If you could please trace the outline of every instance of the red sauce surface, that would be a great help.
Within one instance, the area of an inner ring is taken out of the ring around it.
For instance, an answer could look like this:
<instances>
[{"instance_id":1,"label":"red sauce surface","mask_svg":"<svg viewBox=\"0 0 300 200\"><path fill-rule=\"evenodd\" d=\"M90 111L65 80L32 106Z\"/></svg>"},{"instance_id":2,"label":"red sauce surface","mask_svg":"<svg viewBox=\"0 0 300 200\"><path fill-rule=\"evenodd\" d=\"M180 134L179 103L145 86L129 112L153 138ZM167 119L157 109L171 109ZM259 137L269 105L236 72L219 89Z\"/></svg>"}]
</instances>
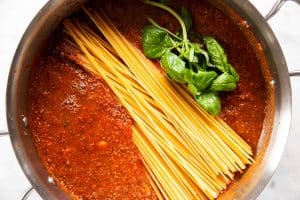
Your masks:
<instances>
[{"instance_id":1,"label":"red sauce surface","mask_svg":"<svg viewBox=\"0 0 300 200\"><path fill-rule=\"evenodd\" d=\"M74 65L56 55L49 55L42 59L40 67L35 69L30 92L30 104L31 108L29 118L30 124L37 149L42 160L49 173L61 187L76 198L83 199L155 199L154 193L148 181L146 173L138 152L131 139L131 127L133 123L126 110L122 107L106 84L102 80L90 75Z\"/></svg>"},{"instance_id":2,"label":"red sauce surface","mask_svg":"<svg viewBox=\"0 0 300 200\"><path fill-rule=\"evenodd\" d=\"M30 96L29 124L34 136L35 144L44 166L59 186L73 197L81 199L157 199L149 183L145 169L139 157L138 152L131 139L131 131L132 121L127 112L120 104L112 92L103 81L85 72L64 56L64 52L54 48L46 51L45 56L41 58L40 65L35 68L32 73ZM258 60L251 45L252 41L243 34L242 28L231 20L219 10L204 1L191 0L179 1L191 10L195 23L194 30L204 35L214 36L221 43L228 55L230 63L236 68L240 75L240 79L236 91L222 94L222 112L220 116L255 149L261 133L265 112L267 94L263 76L261 70L261 64ZM164 12L142 4L134 0L117 0L113 1L101 1L101 6L115 23L120 31L134 44L141 49L141 30L148 23L143 16L150 16L162 25L174 31L178 29L178 24L173 18Z\"/></svg>"}]
</instances>

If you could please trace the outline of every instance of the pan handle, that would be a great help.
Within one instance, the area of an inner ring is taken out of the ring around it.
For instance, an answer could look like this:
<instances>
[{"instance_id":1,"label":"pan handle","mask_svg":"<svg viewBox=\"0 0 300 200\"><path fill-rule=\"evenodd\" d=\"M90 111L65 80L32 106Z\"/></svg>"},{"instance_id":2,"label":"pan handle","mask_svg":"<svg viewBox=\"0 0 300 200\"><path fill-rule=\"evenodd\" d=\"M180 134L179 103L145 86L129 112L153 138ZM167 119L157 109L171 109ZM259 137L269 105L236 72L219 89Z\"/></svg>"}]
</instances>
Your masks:
<instances>
[{"instance_id":1,"label":"pan handle","mask_svg":"<svg viewBox=\"0 0 300 200\"><path fill-rule=\"evenodd\" d=\"M300 77L300 70L297 70L289 72L289 76L292 77L298 77L296 76Z\"/></svg>"},{"instance_id":2,"label":"pan handle","mask_svg":"<svg viewBox=\"0 0 300 200\"><path fill-rule=\"evenodd\" d=\"M0 130L0 137L3 136L9 135L8 131Z\"/></svg>"},{"instance_id":3,"label":"pan handle","mask_svg":"<svg viewBox=\"0 0 300 200\"><path fill-rule=\"evenodd\" d=\"M287 1L293 1L300 5L300 0L277 0L275 4L274 4L272 8L269 12L265 17L265 18L267 21L273 17Z\"/></svg>"},{"instance_id":4,"label":"pan handle","mask_svg":"<svg viewBox=\"0 0 300 200\"><path fill-rule=\"evenodd\" d=\"M28 199L34 190L34 189L31 185L24 193L21 197L20 200L28 200ZM9 135L9 132L8 131L0 130L0 137Z\"/></svg>"},{"instance_id":5,"label":"pan handle","mask_svg":"<svg viewBox=\"0 0 300 200\"><path fill-rule=\"evenodd\" d=\"M24 193L20 199L21 200L28 200L28 199L34 190L34 189L31 185Z\"/></svg>"},{"instance_id":6,"label":"pan handle","mask_svg":"<svg viewBox=\"0 0 300 200\"><path fill-rule=\"evenodd\" d=\"M30 186L24 193L21 197L20 200L28 200L29 196L31 195L34 190L32 186ZM9 132L8 131L0 130L0 137L9 135Z\"/></svg>"},{"instance_id":7,"label":"pan handle","mask_svg":"<svg viewBox=\"0 0 300 200\"><path fill-rule=\"evenodd\" d=\"M300 5L300 0L277 0L269 12L265 17L265 18L267 21L271 19L274 15L278 13L278 12L284 4L285 3L288 1L293 1L298 4ZM289 76L292 77L298 77L296 76L300 77L300 70L297 70L289 72Z\"/></svg>"}]
</instances>

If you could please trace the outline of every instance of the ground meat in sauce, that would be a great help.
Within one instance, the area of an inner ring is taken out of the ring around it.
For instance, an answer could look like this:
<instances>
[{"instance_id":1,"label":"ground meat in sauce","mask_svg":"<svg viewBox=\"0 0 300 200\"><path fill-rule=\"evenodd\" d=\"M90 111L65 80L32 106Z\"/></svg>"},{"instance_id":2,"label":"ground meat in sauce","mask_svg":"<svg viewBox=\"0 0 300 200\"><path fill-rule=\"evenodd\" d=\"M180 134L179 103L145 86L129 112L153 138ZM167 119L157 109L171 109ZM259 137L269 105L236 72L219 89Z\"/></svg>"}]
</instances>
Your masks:
<instances>
[{"instance_id":1,"label":"ground meat in sauce","mask_svg":"<svg viewBox=\"0 0 300 200\"><path fill-rule=\"evenodd\" d=\"M62 52L55 50L48 50L38 66L33 70L31 79L29 121L30 127L34 136L35 144L43 164L59 186L73 197L83 199L156 199L155 194L149 183L146 172L138 153L131 139L131 127L133 122L126 111L120 104L106 84L101 80L84 71L64 57ZM264 116L266 90L259 63L248 40L242 33L239 26L235 24L219 10L204 1L190 0L184 0L179 3L185 5L191 10L195 23L194 30L204 35L211 35L217 38L224 47L228 55L230 63L234 65L240 75L240 80L237 88L234 92L222 94L222 112L220 116L255 149L261 132ZM144 5L133 0L118 0L112 1L101 1L101 6L111 18L125 37L141 49L141 31L143 26L148 23L143 16L151 16L162 25L174 31L179 28L177 22L170 16L164 12Z\"/></svg>"}]
</instances>

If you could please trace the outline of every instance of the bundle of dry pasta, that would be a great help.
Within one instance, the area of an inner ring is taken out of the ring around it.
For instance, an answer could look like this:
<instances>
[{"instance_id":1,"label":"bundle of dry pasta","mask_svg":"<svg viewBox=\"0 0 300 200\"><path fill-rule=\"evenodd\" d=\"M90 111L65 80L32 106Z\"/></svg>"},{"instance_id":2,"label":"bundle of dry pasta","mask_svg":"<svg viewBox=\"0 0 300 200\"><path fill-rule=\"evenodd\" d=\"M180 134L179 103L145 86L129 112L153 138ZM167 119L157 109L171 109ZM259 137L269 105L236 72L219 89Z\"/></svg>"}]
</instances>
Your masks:
<instances>
[{"instance_id":1,"label":"bundle of dry pasta","mask_svg":"<svg viewBox=\"0 0 300 200\"><path fill-rule=\"evenodd\" d=\"M140 152L143 161L153 182L153 186L159 197L165 199L215 199L221 191L225 189L227 185L234 176L235 172L244 170L247 164L252 164L252 154L250 146L244 141L227 125L219 117L213 117L197 105L187 91L181 86L170 82L164 74L158 71L151 61L144 57L142 53L126 40L105 15L91 10L84 10L101 32L107 41L103 39L94 32L85 24L75 21L66 20L64 24L66 31L73 39L83 53L81 57L83 68L103 78L115 94L134 120L133 139Z\"/></svg>"}]
</instances>

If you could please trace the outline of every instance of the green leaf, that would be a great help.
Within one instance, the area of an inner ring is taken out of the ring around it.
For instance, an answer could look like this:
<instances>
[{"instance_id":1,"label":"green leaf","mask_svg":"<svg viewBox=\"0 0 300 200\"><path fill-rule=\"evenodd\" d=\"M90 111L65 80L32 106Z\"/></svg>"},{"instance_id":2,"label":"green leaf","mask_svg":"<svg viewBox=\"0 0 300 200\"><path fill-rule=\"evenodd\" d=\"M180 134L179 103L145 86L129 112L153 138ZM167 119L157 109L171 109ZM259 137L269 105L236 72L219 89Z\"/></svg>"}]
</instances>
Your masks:
<instances>
[{"instance_id":1,"label":"green leaf","mask_svg":"<svg viewBox=\"0 0 300 200\"><path fill-rule=\"evenodd\" d=\"M236 71L234 67L232 65L228 64L229 70L229 72L235 79L237 83L239 80L239 75Z\"/></svg>"},{"instance_id":2,"label":"green leaf","mask_svg":"<svg viewBox=\"0 0 300 200\"><path fill-rule=\"evenodd\" d=\"M201 49L196 52L198 53L202 56L204 57L205 61L205 65L209 67L213 67L214 66L210 61L209 55L208 54L205 50Z\"/></svg>"},{"instance_id":3,"label":"green leaf","mask_svg":"<svg viewBox=\"0 0 300 200\"><path fill-rule=\"evenodd\" d=\"M185 51L182 55L185 59L191 63L197 63L199 62L197 56L195 55L195 51L194 47L190 47L187 51L186 49Z\"/></svg>"},{"instance_id":4,"label":"green leaf","mask_svg":"<svg viewBox=\"0 0 300 200\"><path fill-rule=\"evenodd\" d=\"M195 57L195 52L194 48L190 48L189 50L188 59L190 62L196 62L194 63L198 62L198 60L196 56Z\"/></svg>"},{"instance_id":5,"label":"green leaf","mask_svg":"<svg viewBox=\"0 0 300 200\"><path fill-rule=\"evenodd\" d=\"M235 89L236 87L236 78L228 73L223 73L214 80L211 85L210 88L211 91L219 92L222 91L231 91Z\"/></svg>"},{"instance_id":6,"label":"green leaf","mask_svg":"<svg viewBox=\"0 0 300 200\"><path fill-rule=\"evenodd\" d=\"M150 25L151 26L146 26L143 31L142 39L143 47L144 54L149 58L155 59L156 58L161 58L163 54L169 51L173 48L176 44L166 31L162 30L156 26Z\"/></svg>"},{"instance_id":7,"label":"green leaf","mask_svg":"<svg viewBox=\"0 0 300 200\"><path fill-rule=\"evenodd\" d=\"M203 65L201 60L198 59L198 63L192 63L192 67L193 66L195 67L192 69L196 69L193 71L205 71L206 66L201 66Z\"/></svg>"},{"instance_id":8,"label":"green leaf","mask_svg":"<svg viewBox=\"0 0 300 200\"><path fill-rule=\"evenodd\" d=\"M191 47L194 48L194 49L196 53L201 53L199 52L203 51L205 50L201 49L202 45L197 43L190 43Z\"/></svg>"},{"instance_id":9,"label":"green leaf","mask_svg":"<svg viewBox=\"0 0 300 200\"><path fill-rule=\"evenodd\" d=\"M228 64L227 61L227 57L225 53L223 48L221 46L214 38L210 37L204 37L205 44L208 51L208 54L212 62L216 67L218 69L222 72L228 72L229 70Z\"/></svg>"},{"instance_id":10,"label":"green leaf","mask_svg":"<svg viewBox=\"0 0 300 200\"><path fill-rule=\"evenodd\" d=\"M205 61L205 65L208 66L213 67L213 65L210 61L209 56L207 52L201 48L202 46L200 44L196 43L191 43L191 47L194 49L195 53L196 55L197 53L197 57L202 56L200 57L204 57ZM198 57L198 60L201 60L201 58L199 59ZM204 68L206 68L205 66Z\"/></svg>"},{"instance_id":11,"label":"green leaf","mask_svg":"<svg viewBox=\"0 0 300 200\"><path fill-rule=\"evenodd\" d=\"M174 80L181 83L185 83L184 78L184 76L187 70L185 64L185 62L179 57L175 54L171 52L167 52L162 56L161 61L162 66L165 68L169 77Z\"/></svg>"},{"instance_id":12,"label":"green leaf","mask_svg":"<svg viewBox=\"0 0 300 200\"><path fill-rule=\"evenodd\" d=\"M182 6L181 13L181 17L186 27L186 29L188 32L191 28L193 24L193 21L190 13L187 8L183 7Z\"/></svg>"},{"instance_id":13,"label":"green leaf","mask_svg":"<svg viewBox=\"0 0 300 200\"><path fill-rule=\"evenodd\" d=\"M214 79L218 76L216 72L212 71L198 71L197 73L195 72L191 69L187 69L184 73L184 77L183 78L184 82L185 82L192 85L196 87L199 92L200 92L209 87Z\"/></svg>"},{"instance_id":14,"label":"green leaf","mask_svg":"<svg viewBox=\"0 0 300 200\"><path fill-rule=\"evenodd\" d=\"M211 114L214 116L218 115L220 113L221 109L221 102L220 98L217 93L211 92L207 92L200 95L196 96L195 97L195 98L198 104Z\"/></svg>"},{"instance_id":15,"label":"green leaf","mask_svg":"<svg viewBox=\"0 0 300 200\"><path fill-rule=\"evenodd\" d=\"M210 86L213 81L218 75L216 72L212 71L198 71L197 73L193 72L192 76L192 80L191 83L195 85L198 89L199 90L201 91L205 89Z\"/></svg>"},{"instance_id":16,"label":"green leaf","mask_svg":"<svg viewBox=\"0 0 300 200\"><path fill-rule=\"evenodd\" d=\"M183 80L187 83L191 83L192 85L193 79L193 75L194 73L192 69L187 69L184 73L184 75Z\"/></svg>"},{"instance_id":17,"label":"green leaf","mask_svg":"<svg viewBox=\"0 0 300 200\"><path fill-rule=\"evenodd\" d=\"M188 84L188 89L193 96L200 95L200 93L195 85L191 84Z\"/></svg>"}]
</instances>

